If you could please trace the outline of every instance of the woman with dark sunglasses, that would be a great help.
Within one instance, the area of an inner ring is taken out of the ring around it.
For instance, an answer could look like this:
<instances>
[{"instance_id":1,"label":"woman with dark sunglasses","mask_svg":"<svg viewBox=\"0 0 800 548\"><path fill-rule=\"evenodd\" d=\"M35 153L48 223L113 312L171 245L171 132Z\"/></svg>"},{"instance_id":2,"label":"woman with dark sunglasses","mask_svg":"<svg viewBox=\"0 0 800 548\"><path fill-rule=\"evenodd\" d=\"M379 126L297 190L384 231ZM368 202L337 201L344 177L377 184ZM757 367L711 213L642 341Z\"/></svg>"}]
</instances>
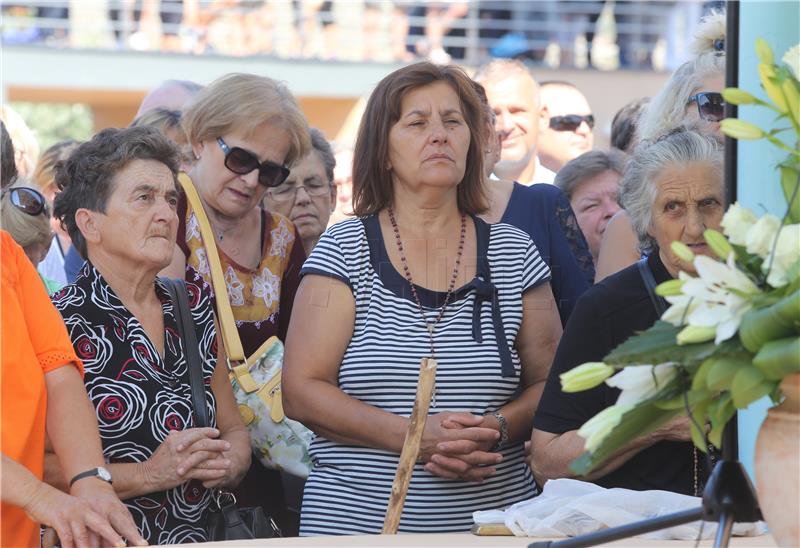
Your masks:
<instances>
[{"instance_id":1,"label":"woman with dark sunglasses","mask_svg":"<svg viewBox=\"0 0 800 548\"><path fill-rule=\"evenodd\" d=\"M0 210L3 221L3 228L9 233L16 243L22 247L30 261L36 266L42 261L47 254L53 235L50 224L50 216L44 196L32 188L27 187L24 180L19 180L10 187L3 190L0 199ZM56 291L63 285L40 274L42 280L49 294Z\"/></svg>"},{"instance_id":2,"label":"woman with dark sunglasses","mask_svg":"<svg viewBox=\"0 0 800 548\"><path fill-rule=\"evenodd\" d=\"M183 196L178 205L179 224L176 253L168 272L173 276L196 276L195 269L210 285L211 279L206 248L216 245L227 284L228 294L245 355L250 356L273 335L284 341L305 255L301 237L293 223L283 215L262 209L262 199L268 189L282 185L289 173L287 166L310 151L309 128L297 102L285 86L269 78L248 74L229 74L218 79L200 91L183 115L183 123L195 160L188 173L200 197L215 237L213 243L202 239L194 212ZM247 506L262 505L278 522L285 535L298 529L286 512L279 473L262 468L255 458L249 473L235 493L240 504Z\"/></svg>"},{"instance_id":3,"label":"woman with dark sunglasses","mask_svg":"<svg viewBox=\"0 0 800 548\"><path fill-rule=\"evenodd\" d=\"M720 94L725 85L725 16L724 12L715 12L706 17L701 23L690 48L695 55L675 71L662 89L645 108L640 119L635 140L652 142L680 127L687 126L703 134L715 136L721 143L722 136L719 130L719 123L723 117L724 104ZM625 211L620 211L611 219L606 227L596 266L596 282L638 261L640 256L635 244L636 240L628 215Z\"/></svg>"}]
</instances>

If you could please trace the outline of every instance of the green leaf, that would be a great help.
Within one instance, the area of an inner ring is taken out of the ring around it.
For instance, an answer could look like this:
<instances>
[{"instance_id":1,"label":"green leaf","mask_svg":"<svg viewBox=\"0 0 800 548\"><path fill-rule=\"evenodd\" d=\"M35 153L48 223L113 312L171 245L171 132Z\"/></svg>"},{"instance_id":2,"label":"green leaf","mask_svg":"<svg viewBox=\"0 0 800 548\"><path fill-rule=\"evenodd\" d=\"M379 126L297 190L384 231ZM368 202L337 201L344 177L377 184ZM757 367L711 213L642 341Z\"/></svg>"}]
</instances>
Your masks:
<instances>
[{"instance_id":1,"label":"green leaf","mask_svg":"<svg viewBox=\"0 0 800 548\"><path fill-rule=\"evenodd\" d=\"M676 336L684 328L661 321L657 321L652 327L633 336L617 347L605 357L604 362L613 365L648 364L656 364L668 362L677 362L685 365L695 362L699 364L702 360L714 353L717 349L712 341L705 343L681 346L677 345Z\"/></svg>"},{"instance_id":2,"label":"green leaf","mask_svg":"<svg viewBox=\"0 0 800 548\"><path fill-rule=\"evenodd\" d=\"M800 174L793 168L780 166L780 177L782 190L787 203L788 213L788 223L796 223L800 222L800 191L797 189L800 184Z\"/></svg>"},{"instance_id":3,"label":"green leaf","mask_svg":"<svg viewBox=\"0 0 800 548\"><path fill-rule=\"evenodd\" d=\"M692 390L701 390L707 388L707 380L709 372L716 362L714 358L710 358L703 361L694 376L692 383Z\"/></svg>"},{"instance_id":4,"label":"green leaf","mask_svg":"<svg viewBox=\"0 0 800 548\"><path fill-rule=\"evenodd\" d=\"M714 401L709 405L708 414L711 421L712 427L708 437L710 442L717 447L721 447L721 440L725 425L733 416L737 412L733 404L730 393L725 393L716 401Z\"/></svg>"},{"instance_id":5,"label":"green leaf","mask_svg":"<svg viewBox=\"0 0 800 548\"><path fill-rule=\"evenodd\" d=\"M767 342L788 337L797 332L797 324L800 320L800 289L783 298L773 305L760 309L754 309L747 312L742 319L739 329L739 337L745 348L754 353L758 351Z\"/></svg>"},{"instance_id":6,"label":"green leaf","mask_svg":"<svg viewBox=\"0 0 800 548\"><path fill-rule=\"evenodd\" d=\"M742 354L737 355L729 355L710 358L713 362L708 372L706 386L713 391L723 391L729 389L734 377L740 369L751 366L752 358L748 355Z\"/></svg>"},{"instance_id":7,"label":"green leaf","mask_svg":"<svg viewBox=\"0 0 800 548\"><path fill-rule=\"evenodd\" d=\"M691 390L687 393L681 393L671 398L660 401L653 401L653 404L660 409L669 410L686 410L686 403L688 399L689 408L693 408L698 402L710 399L711 393L706 389L704 388L699 390Z\"/></svg>"},{"instance_id":8,"label":"green leaf","mask_svg":"<svg viewBox=\"0 0 800 548\"><path fill-rule=\"evenodd\" d=\"M791 374L800 372L800 337L795 336L779 340L767 342L756 355L753 360L753 365L763 374L766 379L773 380L781 380L785 377Z\"/></svg>"},{"instance_id":9,"label":"green leaf","mask_svg":"<svg viewBox=\"0 0 800 548\"><path fill-rule=\"evenodd\" d=\"M754 366L748 366L740 369L735 375L731 384L731 393L734 406L739 409L744 409L752 402L771 392L774 387L774 382L770 382L758 368Z\"/></svg>"},{"instance_id":10,"label":"green leaf","mask_svg":"<svg viewBox=\"0 0 800 548\"><path fill-rule=\"evenodd\" d=\"M707 422L707 413L711 400L707 400L700 402L693 408L690 429L692 440L696 447L705 453L707 453L707 446L705 436L705 426ZM699 425L701 430L697 430Z\"/></svg>"},{"instance_id":11,"label":"green leaf","mask_svg":"<svg viewBox=\"0 0 800 548\"><path fill-rule=\"evenodd\" d=\"M619 424L605 438L594 452L585 452L570 464L570 470L577 475L585 476L605 462L621 448L634 439L650 433L679 414L679 410L665 410L659 409L651 403L644 403L632 408L623 415Z\"/></svg>"}]
</instances>

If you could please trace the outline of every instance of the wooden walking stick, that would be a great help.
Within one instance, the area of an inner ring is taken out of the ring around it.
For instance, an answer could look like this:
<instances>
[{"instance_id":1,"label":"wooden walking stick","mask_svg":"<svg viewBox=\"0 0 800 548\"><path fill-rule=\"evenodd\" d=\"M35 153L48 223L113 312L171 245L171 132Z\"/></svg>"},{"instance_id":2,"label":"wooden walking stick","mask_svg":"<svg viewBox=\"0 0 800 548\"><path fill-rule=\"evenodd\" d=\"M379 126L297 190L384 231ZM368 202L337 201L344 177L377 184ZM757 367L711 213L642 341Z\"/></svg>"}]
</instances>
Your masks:
<instances>
[{"instance_id":1,"label":"wooden walking stick","mask_svg":"<svg viewBox=\"0 0 800 548\"><path fill-rule=\"evenodd\" d=\"M433 358L422 358L420 366L420 373L415 400L399 461L397 472L392 487L391 495L385 517L382 534L396 534L402 513L414 466L418 457L422 435L424 430L434 386L437 363Z\"/></svg>"}]
</instances>

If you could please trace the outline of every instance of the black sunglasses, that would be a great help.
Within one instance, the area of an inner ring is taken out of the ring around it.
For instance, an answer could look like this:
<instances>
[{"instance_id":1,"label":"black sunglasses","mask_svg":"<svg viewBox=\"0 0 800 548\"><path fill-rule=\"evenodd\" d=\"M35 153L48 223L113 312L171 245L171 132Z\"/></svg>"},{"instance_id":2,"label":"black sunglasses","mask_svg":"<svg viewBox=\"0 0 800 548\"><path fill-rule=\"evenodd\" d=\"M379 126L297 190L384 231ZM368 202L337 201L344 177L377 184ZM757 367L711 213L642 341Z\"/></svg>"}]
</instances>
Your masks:
<instances>
[{"instance_id":1,"label":"black sunglasses","mask_svg":"<svg viewBox=\"0 0 800 548\"><path fill-rule=\"evenodd\" d=\"M585 121L589 128L593 129L595 122L593 115L582 115L570 114L568 115L551 117L549 123L549 128L558 131L575 131L580 127L581 123Z\"/></svg>"},{"instance_id":2,"label":"black sunglasses","mask_svg":"<svg viewBox=\"0 0 800 548\"><path fill-rule=\"evenodd\" d=\"M16 187L4 190L0 196L9 195L10 202L18 209L32 216L36 216L47 212L47 204L43 195L39 192L33 189L26 187Z\"/></svg>"},{"instance_id":3,"label":"black sunglasses","mask_svg":"<svg viewBox=\"0 0 800 548\"><path fill-rule=\"evenodd\" d=\"M217 142L225 155L224 165L228 169L233 172L240 175L245 175L258 168L258 182L262 185L269 188L277 186L283 183L290 174L290 170L284 166L269 161L259 162L258 158L250 152L240 147L229 147L222 138L217 138Z\"/></svg>"},{"instance_id":4,"label":"black sunglasses","mask_svg":"<svg viewBox=\"0 0 800 548\"><path fill-rule=\"evenodd\" d=\"M688 99L688 103L696 102L698 109L698 113L700 118L706 121L715 122L721 121L724 117L724 111L725 103L721 94L716 92L702 92L694 95Z\"/></svg>"}]
</instances>

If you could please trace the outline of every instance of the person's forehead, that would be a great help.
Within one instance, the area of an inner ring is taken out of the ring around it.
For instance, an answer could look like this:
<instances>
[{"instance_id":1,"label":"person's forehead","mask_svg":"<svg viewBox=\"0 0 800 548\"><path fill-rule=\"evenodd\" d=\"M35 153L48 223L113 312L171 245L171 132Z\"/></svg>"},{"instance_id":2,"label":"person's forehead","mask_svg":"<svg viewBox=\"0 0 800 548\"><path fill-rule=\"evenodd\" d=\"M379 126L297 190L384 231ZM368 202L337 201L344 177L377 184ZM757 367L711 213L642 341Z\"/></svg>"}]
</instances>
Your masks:
<instances>
[{"instance_id":1,"label":"person's forehead","mask_svg":"<svg viewBox=\"0 0 800 548\"><path fill-rule=\"evenodd\" d=\"M286 181L298 182L316 176L325 179L325 166L317 150L313 150L300 160L294 163L290 169L290 174Z\"/></svg>"},{"instance_id":2,"label":"person's forehead","mask_svg":"<svg viewBox=\"0 0 800 548\"><path fill-rule=\"evenodd\" d=\"M591 114L591 108L585 96L578 90L574 88L562 86L547 86L541 89L541 97L542 105L546 107L551 115L574 114Z\"/></svg>"},{"instance_id":3,"label":"person's forehead","mask_svg":"<svg viewBox=\"0 0 800 548\"><path fill-rule=\"evenodd\" d=\"M722 178L715 166L698 163L692 163L684 166L675 166L662 172L656 179L657 197L662 198L672 196L686 195L692 197L704 197L721 194L723 190Z\"/></svg>"},{"instance_id":4,"label":"person's forehead","mask_svg":"<svg viewBox=\"0 0 800 548\"><path fill-rule=\"evenodd\" d=\"M430 84L412 89L405 93L401 100L401 112L405 113L412 110L418 110L424 112L429 110L433 107L453 109L460 111L461 105L458 94L448 83L442 81L438 81Z\"/></svg>"},{"instance_id":5,"label":"person's forehead","mask_svg":"<svg viewBox=\"0 0 800 548\"><path fill-rule=\"evenodd\" d=\"M505 78L488 83L485 87L489 102L492 106L512 104L522 104L527 106L531 106L535 105L536 99L536 92L533 84L533 80L523 75L512 75Z\"/></svg>"},{"instance_id":6,"label":"person's forehead","mask_svg":"<svg viewBox=\"0 0 800 548\"><path fill-rule=\"evenodd\" d=\"M114 174L113 178L114 192L118 191L128 192L140 185L148 185L163 191L171 191L176 189L176 185L171 171L165 164L159 161L150 159L135 159L129 162Z\"/></svg>"}]
</instances>

